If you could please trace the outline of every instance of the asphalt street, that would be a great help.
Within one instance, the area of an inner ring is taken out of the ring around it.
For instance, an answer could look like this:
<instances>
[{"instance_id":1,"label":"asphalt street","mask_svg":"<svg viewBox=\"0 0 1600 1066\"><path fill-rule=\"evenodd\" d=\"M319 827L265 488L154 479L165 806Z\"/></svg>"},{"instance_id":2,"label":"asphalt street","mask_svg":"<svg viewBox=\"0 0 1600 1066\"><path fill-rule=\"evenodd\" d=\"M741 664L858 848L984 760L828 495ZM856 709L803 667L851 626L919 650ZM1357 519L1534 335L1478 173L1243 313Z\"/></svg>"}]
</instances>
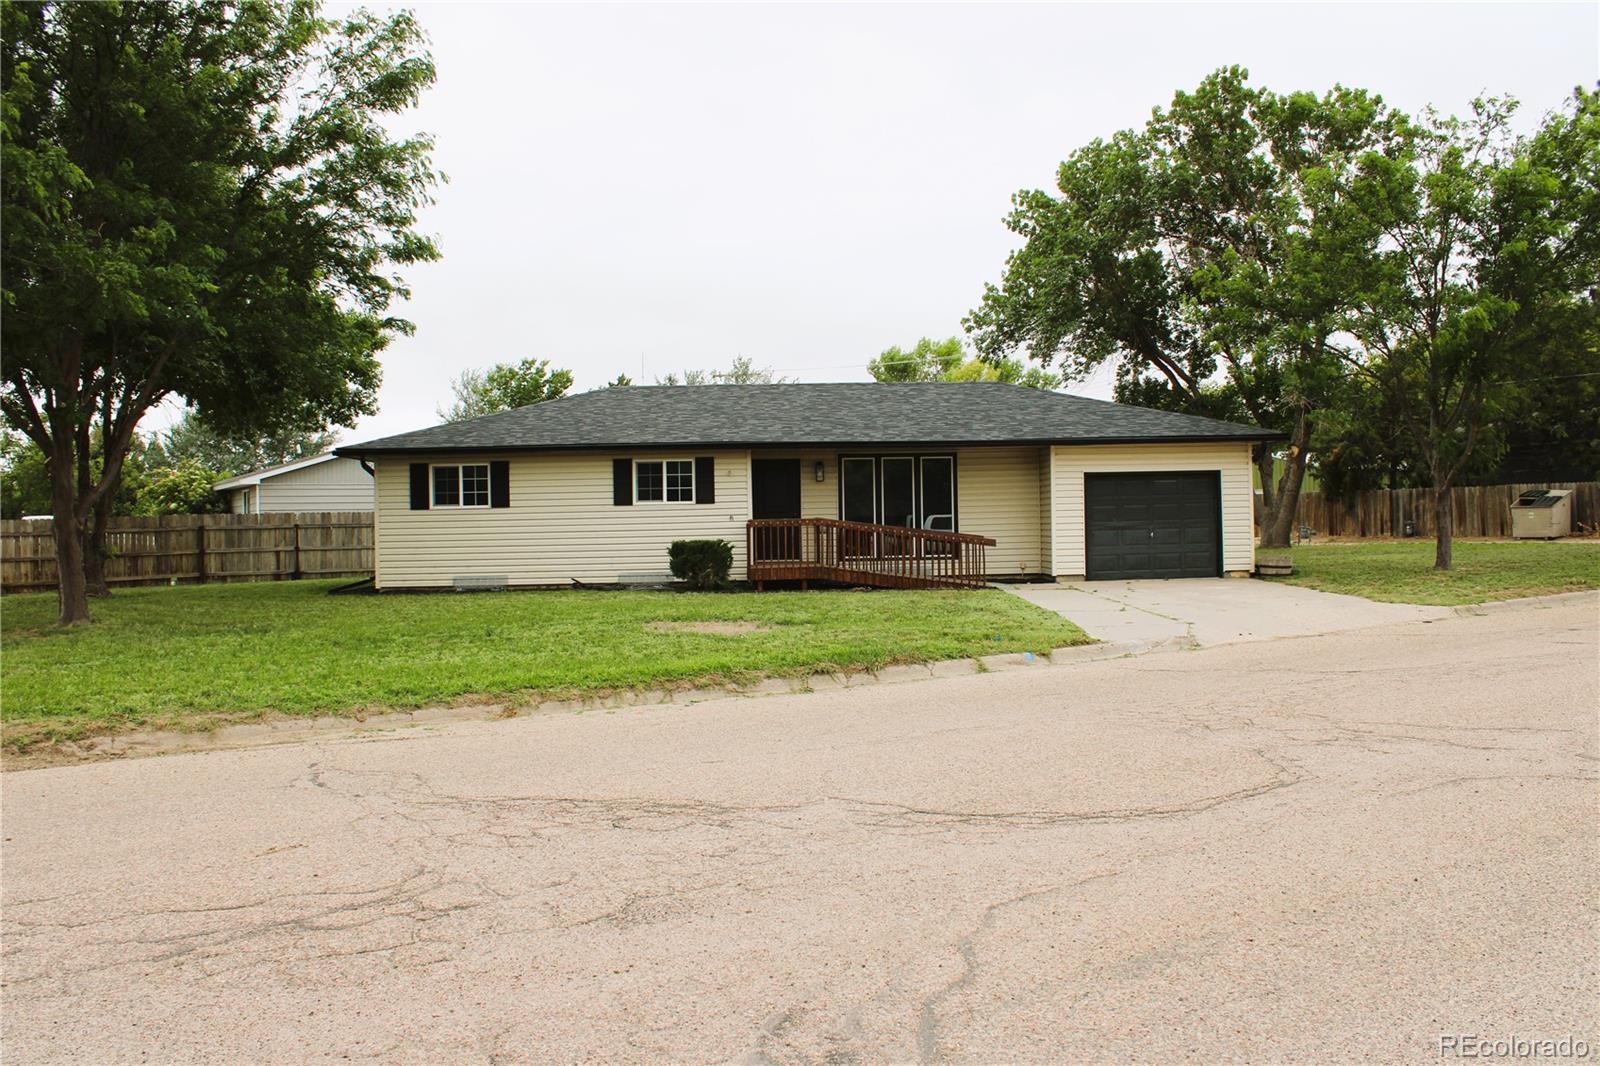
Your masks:
<instances>
[{"instance_id":1,"label":"asphalt street","mask_svg":"<svg viewBox=\"0 0 1600 1066\"><path fill-rule=\"evenodd\" d=\"M1404 621L1345 632L832 692L447 724L268 747L8 772L0 776L5 1062L548 1062L1439 1061L1439 1036L1580 1038L1600 1050L1600 741L1600 596L1540 608Z\"/></svg>"}]
</instances>

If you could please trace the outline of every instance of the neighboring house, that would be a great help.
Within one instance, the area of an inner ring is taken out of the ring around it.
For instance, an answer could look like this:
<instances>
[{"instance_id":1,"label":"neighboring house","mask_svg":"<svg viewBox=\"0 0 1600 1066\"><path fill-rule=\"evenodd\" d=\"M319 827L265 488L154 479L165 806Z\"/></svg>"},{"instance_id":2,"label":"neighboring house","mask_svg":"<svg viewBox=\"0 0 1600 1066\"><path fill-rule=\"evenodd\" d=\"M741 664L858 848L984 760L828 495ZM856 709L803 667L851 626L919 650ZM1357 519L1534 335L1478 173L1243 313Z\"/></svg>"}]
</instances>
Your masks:
<instances>
[{"instance_id":1,"label":"neighboring house","mask_svg":"<svg viewBox=\"0 0 1600 1066\"><path fill-rule=\"evenodd\" d=\"M231 513L362 511L374 510L374 477L357 459L343 458L329 452L231 478L218 483L215 489L226 497Z\"/></svg>"},{"instance_id":2,"label":"neighboring house","mask_svg":"<svg viewBox=\"0 0 1600 1066\"><path fill-rule=\"evenodd\" d=\"M649 581L666 577L669 542L686 538L723 538L734 544L734 578L831 577L876 584L917 584L969 551L989 576L1099 578L1243 575L1253 570L1252 449L1282 435L1258 428L1003 384L963 383L793 384L631 387L598 390L515 410L338 448L334 454L370 461L376 468L376 584L383 589ZM873 580L873 572L911 574L909 581Z\"/></svg>"}]
</instances>

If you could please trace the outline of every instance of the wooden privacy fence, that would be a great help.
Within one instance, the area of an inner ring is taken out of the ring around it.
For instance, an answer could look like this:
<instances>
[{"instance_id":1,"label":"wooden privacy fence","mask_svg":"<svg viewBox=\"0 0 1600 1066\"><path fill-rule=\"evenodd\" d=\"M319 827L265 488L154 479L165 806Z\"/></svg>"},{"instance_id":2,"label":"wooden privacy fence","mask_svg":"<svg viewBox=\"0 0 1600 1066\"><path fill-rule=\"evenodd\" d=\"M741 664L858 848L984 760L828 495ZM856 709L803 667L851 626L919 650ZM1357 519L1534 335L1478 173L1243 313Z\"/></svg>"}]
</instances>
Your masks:
<instances>
[{"instance_id":1,"label":"wooden privacy fence","mask_svg":"<svg viewBox=\"0 0 1600 1066\"><path fill-rule=\"evenodd\" d=\"M106 579L112 586L367 575L373 570L373 517L371 512L307 512L295 513L188 515L113 519L107 537ZM0 520L0 588L7 592L52 589L58 584L52 521Z\"/></svg>"},{"instance_id":2,"label":"wooden privacy fence","mask_svg":"<svg viewBox=\"0 0 1600 1066\"><path fill-rule=\"evenodd\" d=\"M1317 492L1303 493L1298 502L1296 526L1312 529L1319 536L1362 537L1404 536L1406 522L1414 523L1416 536L1430 537L1436 534L1432 489L1399 489L1359 492L1346 502ZM1553 482L1459 487L1452 490L1454 535L1465 537L1509 537L1511 533L1510 508L1522 491L1535 488L1573 489L1572 504L1573 534L1593 532L1600 523L1600 482Z\"/></svg>"}]
</instances>

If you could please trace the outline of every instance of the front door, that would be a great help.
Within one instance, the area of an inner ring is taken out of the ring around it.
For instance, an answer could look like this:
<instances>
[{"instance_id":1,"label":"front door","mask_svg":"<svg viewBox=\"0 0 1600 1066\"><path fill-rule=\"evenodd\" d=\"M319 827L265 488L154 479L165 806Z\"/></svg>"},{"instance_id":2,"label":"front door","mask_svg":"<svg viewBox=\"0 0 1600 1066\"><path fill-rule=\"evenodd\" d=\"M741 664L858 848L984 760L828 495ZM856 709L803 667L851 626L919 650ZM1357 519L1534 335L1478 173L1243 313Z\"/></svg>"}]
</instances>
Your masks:
<instances>
[{"instance_id":1,"label":"front door","mask_svg":"<svg viewBox=\"0 0 1600 1066\"><path fill-rule=\"evenodd\" d=\"M800 461L796 459L753 459L752 464L752 517L756 519L799 519L801 515ZM757 561L777 559L794 559L799 557L800 533L798 526L757 528L754 546Z\"/></svg>"}]
</instances>

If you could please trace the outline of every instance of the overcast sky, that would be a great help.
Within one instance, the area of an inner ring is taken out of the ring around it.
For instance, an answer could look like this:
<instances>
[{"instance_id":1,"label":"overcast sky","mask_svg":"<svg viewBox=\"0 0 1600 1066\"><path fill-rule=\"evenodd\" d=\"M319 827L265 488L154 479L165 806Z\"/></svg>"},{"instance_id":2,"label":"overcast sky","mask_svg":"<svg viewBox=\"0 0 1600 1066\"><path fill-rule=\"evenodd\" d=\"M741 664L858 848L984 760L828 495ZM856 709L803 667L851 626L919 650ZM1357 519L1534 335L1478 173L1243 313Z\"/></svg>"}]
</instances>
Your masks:
<instances>
[{"instance_id":1,"label":"overcast sky","mask_svg":"<svg viewBox=\"0 0 1600 1066\"><path fill-rule=\"evenodd\" d=\"M1238 63L1273 90L1324 90L1337 82L1378 91L1395 107L1459 110L1478 92L1508 92L1523 100L1525 124L1600 74L1600 4L991 5L613 6L441 3L417 7L438 64L438 83L409 122L438 136L437 164L451 177L422 226L442 241L443 261L410 271L415 298L401 310L418 328L387 351L380 412L344 434L347 441L427 426L459 370L533 356L573 370L581 390L625 373L643 385L674 369L722 367L741 354L803 381L866 380L865 363L886 346L953 334L1014 243L1001 221L1015 189L1052 186L1055 167L1075 147L1133 124L1220 65ZM1075 384L1071 391L1108 396L1104 380Z\"/></svg>"}]
</instances>

